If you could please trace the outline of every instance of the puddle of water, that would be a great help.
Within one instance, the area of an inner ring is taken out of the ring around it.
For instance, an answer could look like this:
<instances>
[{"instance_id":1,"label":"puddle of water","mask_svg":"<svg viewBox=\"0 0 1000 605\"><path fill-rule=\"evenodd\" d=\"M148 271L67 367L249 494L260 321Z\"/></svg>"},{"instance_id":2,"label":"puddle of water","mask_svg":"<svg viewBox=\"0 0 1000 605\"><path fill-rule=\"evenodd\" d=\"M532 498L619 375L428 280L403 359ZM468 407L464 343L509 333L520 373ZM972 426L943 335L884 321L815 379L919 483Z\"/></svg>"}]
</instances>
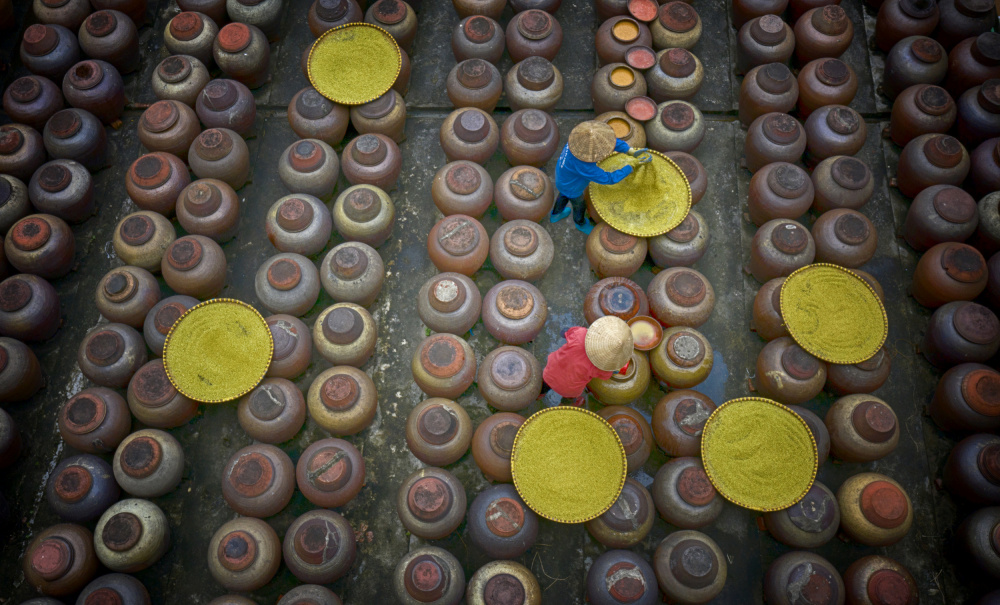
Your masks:
<instances>
[{"instance_id":1,"label":"puddle of water","mask_svg":"<svg viewBox=\"0 0 1000 605\"><path fill-rule=\"evenodd\" d=\"M728 368L724 361L722 354L716 350L713 356L713 367L708 377L700 384L691 389L708 396L717 406L726 401L725 388L729 375Z\"/></svg>"}]
</instances>

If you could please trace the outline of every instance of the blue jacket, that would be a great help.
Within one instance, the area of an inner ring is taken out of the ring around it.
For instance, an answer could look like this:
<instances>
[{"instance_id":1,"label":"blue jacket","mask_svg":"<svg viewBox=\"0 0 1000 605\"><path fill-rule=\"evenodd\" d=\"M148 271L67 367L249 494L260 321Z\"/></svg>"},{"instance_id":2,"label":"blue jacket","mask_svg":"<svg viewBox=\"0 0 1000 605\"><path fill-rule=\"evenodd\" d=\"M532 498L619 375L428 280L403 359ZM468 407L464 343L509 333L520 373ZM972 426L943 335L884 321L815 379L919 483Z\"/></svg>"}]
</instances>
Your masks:
<instances>
[{"instance_id":1,"label":"blue jacket","mask_svg":"<svg viewBox=\"0 0 1000 605\"><path fill-rule=\"evenodd\" d=\"M595 182L601 184L613 184L617 183L633 172L633 167L629 165L609 173L593 162L585 162L577 158L570 152L567 144L563 149L557 163L555 175L555 184L560 194L572 199L582 196L590 182ZM616 139L615 152L623 153L629 150L629 145L620 139Z\"/></svg>"}]
</instances>

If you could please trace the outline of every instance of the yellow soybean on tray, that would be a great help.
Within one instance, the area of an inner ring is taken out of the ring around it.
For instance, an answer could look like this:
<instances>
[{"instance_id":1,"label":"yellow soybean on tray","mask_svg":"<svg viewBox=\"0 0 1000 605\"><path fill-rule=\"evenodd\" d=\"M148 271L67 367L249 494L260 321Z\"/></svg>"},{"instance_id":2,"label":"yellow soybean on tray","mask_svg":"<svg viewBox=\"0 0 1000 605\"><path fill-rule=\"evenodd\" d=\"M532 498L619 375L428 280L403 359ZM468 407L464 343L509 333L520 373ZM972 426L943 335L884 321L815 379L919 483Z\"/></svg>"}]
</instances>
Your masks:
<instances>
[{"instance_id":1,"label":"yellow soybean on tray","mask_svg":"<svg viewBox=\"0 0 1000 605\"><path fill-rule=\"evenodd\" d=\"M650 150L654 160L647 164L639 164L638 160L626 154L618 153L613 154L598 164L604 170L613 171L628 165L633 166L634 172L623 180L613 185L590 184L588 191L590 200L600 219L618 231L637 237L653 237L668 232L681 224L690 210L692 197L689 183L684 174L674 162L662 154Z\"/></svg>"},{"instance_id":2,"label":"yellow soybean on tray","mask_svg":"<svg viewBox=\"0 0 1000 605\"><path fill-rule=\"evenodd\" d=\"M220 298L206 301L192 307L177 319L166 338L163 358L164 368L171 383L181 394L201 403L218 403L235 399L247 393L257 386L267 372L273 353L273 340L267 321L250 305L236 299Z\"/></svg>"},{"instance_id":3,"label":"yellow soybean on tray","mask_svg":"<svg viewBox=\"0 0 1000 605\"><path fill-rule=\"evenodd\" d=\"M626 455L616 430L601 417L585 409L568 406L556 406L539 411L527 419L518 430L512 449L511 462L513 481L518 492L529 507L542 517L562 523L582 523L597 517L609 509L618 498L624 485L627 470Z\"/></svg>"},{"instance_id":4,"label":"yellow soybean on tray","mask_svg":"<svg viewBox=\"0 0 1000 605\"><path fill-rule=\"evenodd\" d=\"M360 105L378 98L391 88L401 70L401 56L399 47L387 31L375 25L366 23L351 23L332 28L325 33L313 44L307 63L309 80L318 92L333 102L344 105Z\"/></svg>"}]
</instances>

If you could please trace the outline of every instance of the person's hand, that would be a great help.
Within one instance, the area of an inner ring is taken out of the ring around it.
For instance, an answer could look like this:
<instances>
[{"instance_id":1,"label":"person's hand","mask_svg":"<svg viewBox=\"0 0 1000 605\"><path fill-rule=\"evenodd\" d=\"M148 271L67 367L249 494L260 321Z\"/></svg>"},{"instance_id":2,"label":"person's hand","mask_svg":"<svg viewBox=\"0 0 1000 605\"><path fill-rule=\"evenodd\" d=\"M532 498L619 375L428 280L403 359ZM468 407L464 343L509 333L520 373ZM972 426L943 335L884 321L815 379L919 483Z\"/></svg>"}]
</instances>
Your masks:
<instances>
[{"instance_id":1,"label":"person's hand","mask_svg":"<svg viewBox=\"0 0 1000 605\"><path fill-rule=\"evenodd\" d=\"M653 158L651 154L647 152L637 158L639 164L647 164L652 162Z\"/></svg>"},{"instance_id":2,"label":"person's hand","mask_svg":"<svg viewBox=\"0 0 1000 605\"><path fill-rule=\"evenodd\" d=\"M630 147L627 154L633 157L639 157L641 154L650 152L648 148L632 148Z\"/></svg>"}]
</instances>

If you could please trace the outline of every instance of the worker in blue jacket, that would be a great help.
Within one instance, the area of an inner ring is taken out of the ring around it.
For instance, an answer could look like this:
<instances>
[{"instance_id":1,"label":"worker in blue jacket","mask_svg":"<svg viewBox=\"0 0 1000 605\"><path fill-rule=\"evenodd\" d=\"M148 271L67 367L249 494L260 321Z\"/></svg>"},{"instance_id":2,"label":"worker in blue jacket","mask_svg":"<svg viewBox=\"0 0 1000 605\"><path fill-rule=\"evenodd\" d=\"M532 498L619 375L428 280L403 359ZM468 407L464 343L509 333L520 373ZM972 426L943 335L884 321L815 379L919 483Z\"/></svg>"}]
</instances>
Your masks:
<instances>
[{"instance_id":1,"label":"worker in blue jacket","mask_svg":"<svg viewBox=\"0 0 1000 605\"><path fill-rule=\"evenodd\" d=\"M579 124L571 131L567 145L563 149L557 162L555 181L559 194L551 212L550 221L554 223L566 218L572 212L576 228L588 235L593 228L585 216L584 192L590 183L609 184L617 183L633 173L633 168L630 164L610 173L596 165L615 152L624 153L640 158L640 163L649 163L653 159L646 148L632 148L625 142L617 138L611 126L600 121L587 121Z\"/></svg>"}]
</instances>

